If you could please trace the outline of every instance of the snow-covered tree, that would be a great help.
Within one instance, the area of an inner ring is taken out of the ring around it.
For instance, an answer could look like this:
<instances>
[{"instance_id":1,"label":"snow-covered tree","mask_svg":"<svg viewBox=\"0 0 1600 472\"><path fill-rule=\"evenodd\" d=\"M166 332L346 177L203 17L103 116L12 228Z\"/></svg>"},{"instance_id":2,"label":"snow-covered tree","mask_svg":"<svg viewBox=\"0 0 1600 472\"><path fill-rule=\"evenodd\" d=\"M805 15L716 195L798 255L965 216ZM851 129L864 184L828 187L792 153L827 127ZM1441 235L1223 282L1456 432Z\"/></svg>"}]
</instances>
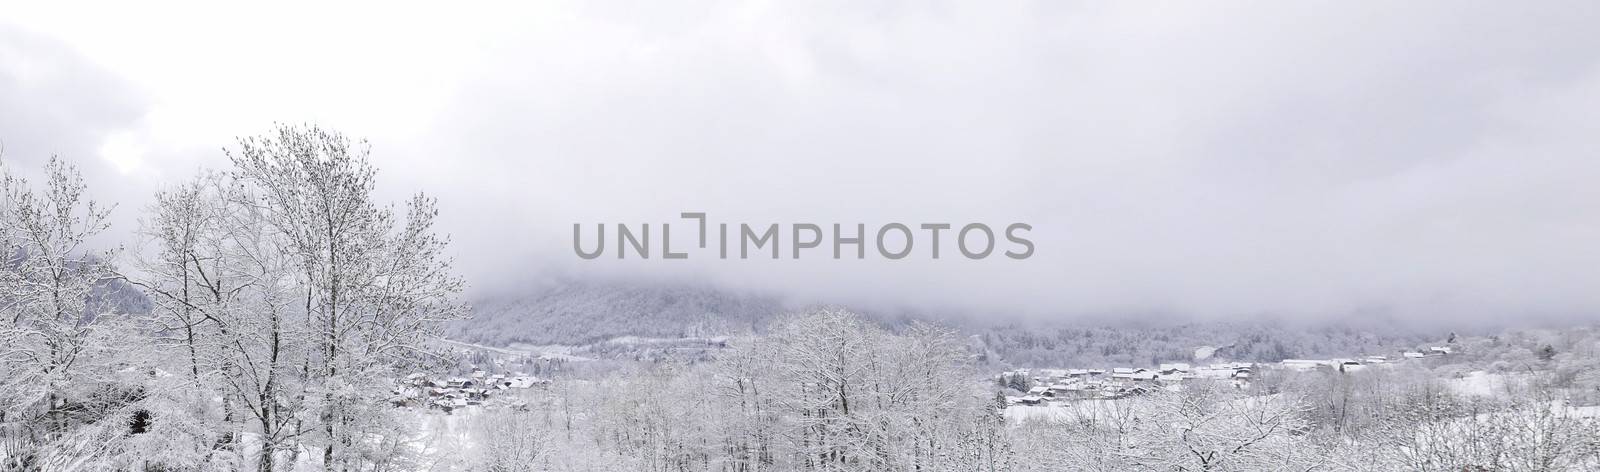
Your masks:
<instances>
[{"instance_id":1,"label":"snow-covered tree","mask_svg":"<svg viewBox=\"0 0 1600 472\"><path fill-rule=\"evenodd\" d=\"M91 239L107 228L108 209L85 198L85 185L76 168L55 157L44 167L44 179L38 187L0 167L0 241L5 243L0 253L0 371L0 454L12 468L75 468L119 446L140 401L149 394L136 378L149 374L150 367L129 349L140 344L135 323L106 305L101 295L114 276L110 263L115 253L91 247Z\"/></svg>"},{"instance_id":2,"label":"snow-covered tree","mask_svg":"<svg viewBox=\"0 0 1600 472\"><path fill-rule=\"evenodd\" d=\"M318 436L306 440L320 444L322 462L330 468L341 462L346 468L371 461L366 448L371 444L360 422L387 413L380 408L387 393L369 388L393 376L395 366L427 362L437 354L429 343L438 337L444 322L464 316L465 308L457 299L465 283L451 271L451 261L444 251L448 241L434 233L435 201L420 194L408 201L402 222L372 198L376 174L365 143L355 144L336 132L315 127L281 126L270 135L241 139L237 150L228 152L235 168L230 177L244 188L241 205L255 209L276 250L283 250L295 275L278 294L292 294L312 340L301 371L306 380L302 394L317 408Z\"/></svg>"},{"instance_id":3,"label":"snow-covered tree","mask_svg":"<svg viewBox=\"0 0 1600 472\"><path fill-rule=\"evenodd\" d=\"M253 469L276 471L293 463L318 462L330 469L392 468L411 453L409 427L386 402L397 369L442 361L437 341L444 322L465 316L465 307L457 299L465 283L453 273L444 238L434 233L435 203L421 194L409 200L401 217L372 198L376 175L364 146L354 147L340 134L314 127L281 126L268 136L241 139L238 148L228 152L234 168L226 173L210 172L158 194L139 231L150 244L138 259L141 270L134 279L155 301L155 318L165 346L182 355L181 368L189 386L218 396L213 418L196 420L219 434L219 449L238 456L252 450Z\"/></svg>"}]
</instances>

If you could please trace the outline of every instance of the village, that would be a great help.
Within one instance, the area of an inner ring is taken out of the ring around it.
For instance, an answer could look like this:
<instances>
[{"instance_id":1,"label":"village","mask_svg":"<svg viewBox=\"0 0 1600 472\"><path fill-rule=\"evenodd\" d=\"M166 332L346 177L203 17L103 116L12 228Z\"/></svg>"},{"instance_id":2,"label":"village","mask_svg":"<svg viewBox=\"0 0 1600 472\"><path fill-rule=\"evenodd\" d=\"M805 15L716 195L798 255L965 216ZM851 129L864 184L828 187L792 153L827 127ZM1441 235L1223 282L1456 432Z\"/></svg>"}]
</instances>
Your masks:
<instances>
[{"instance_id":1,"label":"village","mask_svg":"<svg viewBox=\"0 0 1600 472\"><path fill-rule=\"evenodd\" d=\"M1322 371L1349 373L1373 367L1390 367L1402 362L1453 354L1453 348L1446 346L1433 346L1425 349L1402 351L1397 359L1382 355L1369 355L1352 358L1310 359L1286 359L1276 363L1225 362L1199 366L1186 363L1161 363L1154 368L1136 367L1043 369L1020 369L1003 372L995 379L1002 387L1020 395L1006 395L1007 406L1036 406L1084 400L1109 400L1144 394L1159 389L1178 391L1188 382L1226 382L1234 388L1248 388L1253 377L1265 369L1278 369L1297 372Z\"/></svg>"},{"instance_id":2,"label":"village","mask_svg":"<svg viewBox=\"0 0 1600 472\"><path fill-rule=\"evenodd\" d=\"M392 406L407 408L424 407L450 414L459 409L489 405L492 399L503 397L506 401L493 403L515 409L527 406L518 393L532 389L545 389L551 381L521 372L491 374L481 369L475 368L465 376L438 376L420 372L410 374L396 381L389 402Z\"/></svg>"}]
</instances>

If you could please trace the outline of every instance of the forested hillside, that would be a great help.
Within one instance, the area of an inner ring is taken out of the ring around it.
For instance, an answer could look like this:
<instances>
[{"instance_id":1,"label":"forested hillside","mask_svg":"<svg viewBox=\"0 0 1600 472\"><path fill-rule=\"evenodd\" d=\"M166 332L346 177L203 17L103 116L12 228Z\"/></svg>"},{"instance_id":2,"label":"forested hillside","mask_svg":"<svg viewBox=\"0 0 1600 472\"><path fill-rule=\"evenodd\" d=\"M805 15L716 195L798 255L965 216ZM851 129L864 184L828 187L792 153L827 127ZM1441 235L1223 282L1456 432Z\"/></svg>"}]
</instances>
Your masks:
<instances>
[{"instance_id":1,"label":"forested hillside","mask_svg":"<svg viewBox=\"0 0 1600 472\"><path fill-rule=\"evenodd\" d=\"M447 334L453 339L488 345L505 346L513 343L583 345L623 336L659 337L666 338L714 336L751 333L783 309L775 298L740 294L691 285L659 285L616 282L564 281L553 285L532 288L525 294L481 298L473 303L473 318L452 324Z\"/></svg>"},{"instance_id":2,"label":"forested hillside","mask_svg":"<svg viewBox=\"0 0 1600 472\"><path fill-rule=\"evenodd\" d=\"M1445 339L1452 327L1402 328L1374 322L1363 324L1339 322L1292 326L1262 321L1191 323L1179 325L1100 321L1045 321L999 324L971 314L960 316L940 316L945 326L970 336L973 349L985 362L1022 367L1043 367L1077 365L1144 365L1192 359L1197 348L1212 350L1217 358L1269 362L1298 357L1332 357L1387 353ZM586 346L625 336L652 338L695 338L757 333L787 309L773 296L719 290L706 285L570 280L531 289L526 294L483 298L474 303L474 318L454 323L448 334L455 340L501 347L517 344ZM899 312L888 314L856 309L886 329L898 331L928 316Z\"/></svg>"},{"instance_id":3,"label":"forested hillside","mask_svg":"<svg viewBox=\"0 0 1600 472\"><path fill-rule=\"evenodd\" d=\"M1215 358L1273 363L1288 358L1353 356L1361 354L1392 354L1397 349L1414 348L1425 342L1442 342L1449 332L1447 328L1428 330L1329 323L1312 326L1290 326L1269 322L1221 322L1158 326L1057 323L982 328L978 337L990 357L1018 367L1088 366L1120 365L1139 366L1192 359L1197 349L1206 348Z\"/></svg>"}]
</instances>

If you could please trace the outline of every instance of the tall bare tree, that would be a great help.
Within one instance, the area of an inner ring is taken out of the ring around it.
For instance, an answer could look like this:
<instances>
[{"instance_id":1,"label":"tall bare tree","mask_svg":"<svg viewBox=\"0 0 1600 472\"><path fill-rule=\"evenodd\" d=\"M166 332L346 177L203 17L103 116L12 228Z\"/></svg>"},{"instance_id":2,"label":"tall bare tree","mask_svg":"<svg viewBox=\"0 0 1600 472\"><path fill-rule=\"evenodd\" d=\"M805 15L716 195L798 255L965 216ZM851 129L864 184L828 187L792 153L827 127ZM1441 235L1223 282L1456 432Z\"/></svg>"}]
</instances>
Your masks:
<instances>
[{"instance_id":1,"label":"tall bare tree","mask_svg":"<svg viewBox=\"0 0 1600 472\"><path fill-rule=\"evenodd\" d=\"M169 332L181 333L176 343L188 354L190 374L224 387L225 423L232 424L235 408L247 418L261 445L255 468L266 472L298 459L299 450L319 450L318 458L328 470L360 469L400 448L404 430L386 405L387 390L370 387L390 384L399 368L440 359L436 342L444 322L464 316L466 308L457 298L465 283L452 272L446 239L434 233L435 201L420 194L407 201L402 218L373 199L376 172L365 144L355 146L338 133L314 127L281 126L268 135L243 139L228 155L235 168L226 173L212 173L159 195L143 232L157 244L141 284L157 298Z\"/></svg>"},{"instance_id":2,"label":"tall bare tree","mask_svg":"<svg viewBox=\"0 0 1600 472\"><path fill-rule=\"evenodd\" d=\"M16 465L30 464L37 467L68 466L106 445L95 436L111 432L103 428L76 428L116 414L143 395L140 391L120 388L113 375L133 360L118 349L132 344L120 317L105 317L107 309L96 292L114 275L109 264L115 252L91 248L89 240L106 229L109 209L85 198L85 185L76 168L55 157L46 164L41 189L0 167L0 240L5 242L0 263L0 331L0 436L5 436L5 456Z\"/></svg>"},{"instance_id":3,"label":"tall bare tree","mask_svg":"<svg viewBox=\"0 0 1600 472\"><path fill-rule=\"evenodd\" d=\"M290 292L300 294L302 310L316 342L303 367L308 392L319 392L324 464L331 469L360 460L360 454L340 451L362 447L357 420L379 412L371 410L377 403L362 386L383 380L396 365L424 360L431 355L429 340L438 337L443 322L464 316L466 308L456 299L465 282L451 271L451 260L444 252L448 240L432 233L437 211L433 199L419 194L408 201L403 225L397 225L393 211L374 202L375 173L366 143L353 144L341 134L315 127L280 126L273 134L240 140L238 151L228 153L235 167L232 177L249 189L247 205L258 208L265 224L280 239L298 276Z\"/></svg>"}]
</instances>

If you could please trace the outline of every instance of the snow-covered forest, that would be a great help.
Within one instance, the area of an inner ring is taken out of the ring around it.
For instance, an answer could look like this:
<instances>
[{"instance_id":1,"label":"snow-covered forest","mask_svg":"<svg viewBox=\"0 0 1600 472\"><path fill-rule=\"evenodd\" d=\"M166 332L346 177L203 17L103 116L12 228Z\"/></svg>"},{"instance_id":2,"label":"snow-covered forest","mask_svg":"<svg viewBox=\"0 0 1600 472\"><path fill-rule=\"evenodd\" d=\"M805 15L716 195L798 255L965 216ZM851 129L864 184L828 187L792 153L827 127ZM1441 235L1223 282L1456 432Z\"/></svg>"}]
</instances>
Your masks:
<instances>
[{"instance_id":1,"label":"snow-covered forest","mask_svg":"<svg viewBox=\"0 0 1600 472\"><path fill-rule=\"evenodd\" d=\"M444 322L467 314L457 297L465 282L452 273L443 238L434 231L434 202L420 193L398 210L371 197L376 175L363 144L320 128L283 126L268 134L241 140L226 153L232 167L203 173L159 193L141 217L140 240L120 250L97 250L90 242L107 229L108 206L91 201L74 166L52 159L38 181L24 180L6 168L0 211L6 257L0 282L0 465L19 470L285 470L297 464L321 464L330 470L390 469L405 456L409 416L384 404L395 368L443 363L437 341ZM132 286L152 303L145 313L117 309L104 291Z\"/></svg>"},{"instance_id":2,"label":"snow-covered forest","mask_svg":"<svg viewBox=\"0 0 1600 472\"><path fill-rule=\"evenodd\" d=\"M1308 323L1245 321L1130 323L1126 321L1013 319L998 313L931 314L904 310L881 310L852 306L852 310L895 332L920 322L941 324L969 336L973 350L984 358L1024 367L1108 364L1149 365L1190 356L1197 346L1210 346L1218 356L1271 362L1289 358L1334 357L1354 351L1389 352L1447 335L1452 330L1404 324L1394 320L1339 320ZM516 294L491 294L472 299L473 317L449 323L445 335L454 340L499 347L526 346L534 347L567 346L584 355L647 359L661 357L660 353L630 348L617 340L640 337L660 339L713 338L763 333L784 314L802 311L816 303L838 305L832 300L787 301L771 293L723 289L687 282L592 280L565 279L532 286Z\"/></svg>"},{"instance_id":3,"label":"snow-covered forest","mask_svg":"<svg viewBox=\"0 0 1600 472\"><path fill-rule=\"evenodd\" d=\"M318 127L285 126L227 148L228 164L161 191L141 214L137 240L105 245L109 206L97 203L70 162L55 159L42 169L1 169L0 372L0 470L224 470L757 471L1596 470L1600 456L1600 332L1591 327L1440 335L1410 331L1231 323L1156 326L936 324L834 308L789 309L769 298L695 290L607 285L561 287L468 308L430 197L420 194L397 206L374 199L377 172L364 144ZM1446 346L1445 354L1370 369L1257 369L1247 380L1152 382L1123 395L1018 405L1035 380L997 374L1002 371L1107 364L1147 367L1195 359L1272 363L1291 357L1392 355L1430 345Z\"/></svg>"},{"instance_id":4,"label":"snow-covered forest","mask_svg":"<svg viewBox=\"0 0 1600 472\"><path fill-rule=\"evenodd\" d=\"M782 305L772 297L715 290L709 287L563 281L532 287L513 295L487 296L473 300L473 319L452 323L447 332L452 339L493 345L528 344L586 344L623 336L672 337L716 336L756 332L765 327L775 313L783 311Z\"/></svg>"}]
</instances>

